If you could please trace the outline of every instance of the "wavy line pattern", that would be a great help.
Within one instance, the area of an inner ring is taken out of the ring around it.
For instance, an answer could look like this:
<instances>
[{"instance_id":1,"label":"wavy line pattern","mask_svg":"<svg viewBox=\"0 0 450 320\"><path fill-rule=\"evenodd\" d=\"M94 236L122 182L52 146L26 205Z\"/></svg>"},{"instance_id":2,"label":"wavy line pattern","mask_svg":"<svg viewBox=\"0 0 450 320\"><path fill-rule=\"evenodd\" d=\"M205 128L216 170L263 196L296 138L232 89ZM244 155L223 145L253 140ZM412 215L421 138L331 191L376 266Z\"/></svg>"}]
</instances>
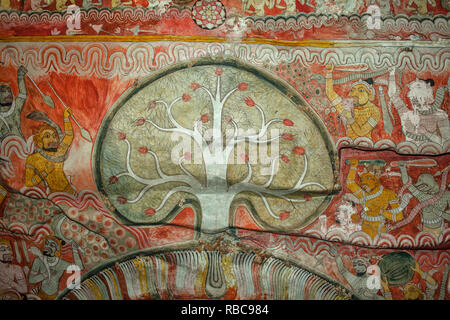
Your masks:
<instances>
[{"instance_id":1,"label":"wavy line pattern","mask_svg":"<svg viewBox=\"0 0 450 320\"><path fill-rule=\"evenodd\" d=\"M310 48L306 47L286 48L265 44L209 43L155 42L153 43L82 43L69 45L60 43L49 43L41 44L38 49L33 43L10 44L6 43L0 45L0 58L4 65L25 65L33 76L42 76L51 71L70 74L77 76L93 76L110 79L117 76L127 79L145 76L154 71L175 63L206 56L230 56L246 62L261 66L265 64L297 63L305 67L319 64L324 65L331 63L338 65L359 64L366 65L373 70L377 70L391 66L401 69L408 68L413 72L419 73L424 70L435 73L447 73L450 65L450 51L446 48L416 48L411 53L399 48L392 47L374 48L359 47L353 48ZM165 46L166 50L155 50L155 47Z\"/></svg>"},{"instance_id":2,"label":"wavy line pattern","mask_svg":"<svg viewBox=\"0 0 450 320\"><path fill-rule=\"evenodd\" d=\"M424 248L428 247L432 248L436 246L436 238L434 235L422 232L415 239L408 235L403 235L396 239L392 237L384 237L380 243L383 242L384 246L379 246L379 243L371 244L367 242L361 242L362 247L358 247L351 245L338 246L337 248L339 255L360 256L369 256L373 255L373 247L379 257L385 254L392 251L391 247L387 245L388 241L392 241L390 245L409 244L402 249L406 250L411 249L418 249L414 245L414 241ZM337 239L321 240L312 240L308 238L302 237L294 239L288 236L277 236L268 248L266 245L266 249L283 252L288 255L305 253L311 256L318 257L324 254L333 259L334 255L330 252L330 248L335 245L331 241ZM449 265L450 257L450 252L445 250L415 250L414 253L415 258L419 264L426 269ZM448 242L450 233L447 229L445 236L447 244ZM361 237L362 233L354 236L364 239L369 237Z\"/></svg>"},{"instance_id":3,"label":"wavy line pattern","mask_svg":"<svg viewBox=\"0 0 450 320\"><path fill-rule=\"evenodd\" d=\"M248 18L247 26L252 30L260 30L264 32L274 31L274 32L291 30L298 31L302 29L307 29L327 27L342 28L350 27L355 30L365 30L367 23L367 18L371 15L356 15L348 16L324 15L311 13L309 14L300 14L296 16L292 16L284 17L284 16L257 18L252 17ZM445 37L449 35L450 23L447 16L441 15L437 15L432 18L424 19L420 20L411 18L404 15L399 15L392 18L382 18L381 28L378 33L419 33L423 34L432 33L442 33Z\"/></svg>"},{"instance_id":4,"label":"wavy line pattern","mask_svg":"<svg viewBox=\"0 0 450 320\"><path fill-rule=\"evenodd\" d=\"M36 225L31 228L27 233L27 227L23 224L19 223L15 223L11 224L7 227L4 223L0 221L0 235L11 236L15 238L19 238L35 243L41 243L42 238L52 233L52 231L49 225Z\"/></svg>"},{"instance_id":5,"label":"wavy line pattern","mask_svg":"<svg viewBox=\"0 0 450 320\"><path fill-rule=\"evenodd\" d=\"M34 149L34 144L32 136L25 143L24 139L18 136L7 136L1 141L0 150L0 155L9 160L14 153L21 159L26 159L27 156L33 153ZM14 177L14 167L11 161L3 163L0 167L0 172L9 178Z\"/></svg>"},{"instance_id":6,"label":"wavy line pattern","mask_svg":"<svg viewBox=\"0 0 450 320\"><path fill-rule=\"evenodd\" d=\"M426 232L419 232L414 236L403 234L397 237L397 238L390 234L385 233L377 235L373 240L365 232L359 231L348 235L339 230L334 230L325 234L318 230L309 230L305 231L305 234L329 241L344 242L350 243L356 246L367 246L379 248L392 248L415 249L419 248L424 249L431 249L443 245L447 246L450 242L450 229L446 229L438 238L433 234Z\"/></svg>"},{"instance_id":7,"label":"wavy line pattern","mask_svg":"<svg viewBox=\"0 0 450 320\"><path fill-rule=\"evenodd\" d=\"M188 9L180 10L176 8L171 8L161 12L140 7L132 8L132 7L114 9L102 8L98 8L80 9L80 16L82 20L93 20L105 23L132 22L146 22L163 19L181 19L191 17L191 11ZM70 13L54 12L47 11L37 12L2 11L0 13L0 21L3 23L14 24L12 23L25 25L28 24L37 24L41 23L52 24L65 23L70 15Z\"/></svg>"},{"instance_id":8,"label":"wavy line pattern","mask_svg":"<svg viewBox=\"0 0 450 320\"><path fill-rule=\"evenodd\" d=\"M450 144L445 147L433 142L425 142L419 145L407 141L401 142L396 145L392 140L384 139L376 141L375 143L371 140L365 137L359 137L353 141L350 137L341 137L336 142L336 146L338 150L344 147L360 147L372 149L376 150L385 149L389 149L394 150L402 154L431 154L429 155L447 153L450 149Z\"/></svg>"},{"instance_id":9,"label":"wavy line pattern","mask_svg":"<svg viewBox=\"0 0 450 320\"><path fill-rule=\"evenodd\" d=\"M300 13L295 16L286 16L246 17L247 31L282 32L291 30L296 31L315 28L334 28L338 30L345 30L350 27L354 30L365 30L369 14L344 16L310 13ZM99 8L80 9L81 20L94 21L100 23L112 23L116 24L125 23L142 23L167 19L186 19L191 17L191 10L185 9L171 8L157 11L140 7L131 8L130 7L117 9ZM420 20L403 15L399 15L395 17L382 18L381 29L377 32L381 34L398 34L402 33L437 34L441 37L449 38L450 30L450 23L447 16L440 14L430 18L424 17ZM70 15L66 12L51 12L47 11L27 13L15 11L1 11L0 20L3 24L13 26L17 24L24 26L34 24L51 24L55 25L65 22Z\"/></svg>"}]
</instances>

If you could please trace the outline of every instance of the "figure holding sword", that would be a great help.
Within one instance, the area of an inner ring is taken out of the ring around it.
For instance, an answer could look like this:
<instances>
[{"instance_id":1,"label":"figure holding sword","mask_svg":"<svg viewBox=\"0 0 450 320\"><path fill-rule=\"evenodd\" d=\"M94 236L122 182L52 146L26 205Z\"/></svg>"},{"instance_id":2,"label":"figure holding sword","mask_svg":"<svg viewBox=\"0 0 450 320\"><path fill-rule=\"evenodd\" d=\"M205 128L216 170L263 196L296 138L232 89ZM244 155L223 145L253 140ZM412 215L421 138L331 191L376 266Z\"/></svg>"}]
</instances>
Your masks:
<instances>
[{"instance_id":1,"label":"figure holding sword","mask_svg":"<svg viewBox=\"0 0 450 320\"><path fill-rule=\"evenodd\" d=\"M346 186L350 189L351 193L345 194L347 198L355 203L360 204L362 208L360 217L361 221L361 230L367 234L373 239L379 234L387 232L386 225L387 221L395 222L403 220L403 210L407 204L407 198L400 201L393 190L383 187L380 181L380 174L376 167L384 167L385 163L383 159L370 159L366 160L350 159L345 162L350 165L350 169L346 179ZM356 182L357 174L357 167L359 163L365 165L367 170L359 175L359 182Z\"/></svg>"},{"instance_id":2,"label":"figure holding sword","mask_svg":"<svg viewBox=\"0 0 450 320\"><path fill-rule=\"evenodd\" d=\"M422 173L417 179L416 183L413 184L407 170L408 167L428 167L438 165L434 159L419 159L407 161L399 161L395 163L391 163L391 166L399 166L403 184L408 185L408 189L419 202L417 206L411 210L410 215L396 227L402 226L412 221L416 214L420 211L422 212L421 219L423 226L423 231L433 233L438 239L444 227L444 220L450 221L450 212L449 208L450 202L450 192L447 188L446 180L449 168L448 166L442 175L442 179L441 186L437 183L432 175L428 173Z\"/></svg>"},{"instance_id":3,"label":"figure holding sword","mask_svg":"<svg viewBox=\"0 0 450 320\"><path fill-rule=\"evenodd\" d=\"M36 152L27 158L26 163L25 185L29 187L39 185L44 185L49 193L56 192L65 192L75 194L76 192L64 173L64 162L68 157L68 152L74 136L71 117L80 129L82 137L90 142L92 141L89 132L78 123L73 116L72 110L65 104L48 81L50 87L65 108L64 113L64 135L61 128L44 113L39 111L35 111L27 115L27 118L44 123L37 129L34 135L34 142L37 147ZM54 109L54 104L52 98L41 91L33 81L43 98L44 103Z\"/></svg>"},{"instance_id":4,"label":"figure holding sword","mask_svg":"<svg viewBox=\"0 0 450 320\"><path fill-rule=\"evenodd\" d=\"M64 172L64 162L67 158L69 149L74 137L70 116L73 113L69 107L64 110L64 135L60 134L58 125L49 119L43 112L35 111L28 115L28 118L43 122L34 133L33 137L36 147L36 152L27 157L26 162L25 185L29 187L40 185L44 185L48 192L65 192L75 194L75 191L69 182Z\"/></svg>"},{"instance_id":5,"label":"figure holding sword","mask_svg":"<svg viewBox=\"0 0 450 320\"><path fill-rule=\"evenodd\" d=\"M27 90L24 78L28 71L24 66L20 66L17 72L17 77L19 93L16 97L13 96L10 85L10 83L0 82L0 140L10 135L17 135L23 137L20 125L20 117L27 95Z\"/></svg>"}]
</instances>

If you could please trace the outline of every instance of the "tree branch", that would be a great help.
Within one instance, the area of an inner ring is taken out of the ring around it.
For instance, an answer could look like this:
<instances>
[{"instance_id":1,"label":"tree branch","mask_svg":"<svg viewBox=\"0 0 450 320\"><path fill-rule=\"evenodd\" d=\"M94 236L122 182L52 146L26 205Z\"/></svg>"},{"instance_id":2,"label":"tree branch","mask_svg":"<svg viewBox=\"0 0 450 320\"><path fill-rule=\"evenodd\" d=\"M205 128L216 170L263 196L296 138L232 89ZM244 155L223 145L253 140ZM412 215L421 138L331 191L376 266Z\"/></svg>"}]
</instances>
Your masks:
<instances>
[{"instance_id":1,"label":"tree branch","mask_svg":"<svg viewBox=\"0 0 450 320\"><path fill-rule=\"evenodd\" d=\"M183 165L182 162L184 160L184 156L183 156L178 160L178 164L183 172L187 175L197 180Z\"/></svg>"},{"instance_id":2,"label":"tree branch","mask_svg":"<svg viewBox=\"0 0 450 320\"><path fill-rule=\"evenodd\" d=\"M159 179L151 179L143 178L136 174L133 170L130 163L131 153L132 148L130 143L127 139L123 139L127 145L127 150L126 163L127 171L116 175L117 179L123 176L129 176L137 181L142 184L146 185L140 192L138 196L134 200L126 201L129 203L134 203L140 200L145 193L152 187L170 182L179 182L188 184L192 189L197 189L201 187L201 184L191 175L167 175L163 173L160 167L158 158L156 154L151 151L149 151L155 159L157 166L157 170L160 177Z\"/></svg>"},{"instance_id":3,"label":"tree branch","mask_svg":"<svg viewBox=\"0 0 450 320\"><path fill-rule=\"evenodd\" d=\"M158 156L153 151L149 150L148 153L149 153L154 157L156 165L156 168L158 173L161 178L167 178L167 175L163 173L163 172L160 167L160 164Z\"/></svg>"},{"instance_id":4,"label":"tree branch","mask_svg":"<svg viewBox=\"0 0 450 320\"><path fill-rule=\"evenodd\" d=\"M301 190L306 187L314 185L324 190L327 190L324 186L318 183L314 182L302 183L305 177L308 169L308 165L306 155L303 155L304 159L304 168L302 173L293 188L287 189L280 189L276 190L268 189L268 187L272 182L274 174L273 170L271 177L268 182L263 185L259 185L249 184L248 181L243 181L233 185L230 188L230 192L240 193L246 191L256 193L256 194L261 193L269 194L273 196L281 198L288 201L299 202L303 202L303 200L292 199L285 196ZM272 171L273 169L274 162L272 162Z\"/></svg>"},{"instance_id":5,"label":"tree branch","mask_svg":"<svg viewBox=\"0 0 450 320\"><path fill-rule=\"evenodd\" d=\"M221 104L224 105L226 101L231 95L233 93L237 90L237 87L229 91L221 101Z\"/></svg>"},{"instance_id":6,"label":"tree branch","mask_svg":"<svg viewBox=\"0 0 450 320\"><path fill-rule=\"evenodd\" d=\"M273 179L275 175L275 166L278 162L278 160L280 157L279 155L272 160L271 167L271 176L270 176L268 181L263 185L264 188L268 188L273 181Z\"/></svg>"},{"instance_id":7,"label":"tree branch","mask_svg":"<svg viewBox=\"0 0 450 320\"><path fill-rule=\"evenodd\" d=\"M149 119L145 119L145 123L149 123L159 130L163 132L174 132L188 135L190 137L198 144L202 151L203 152L208 149L203 147L205 146L207 144L203 137L199 132L198 130L193 130L187 129L183 127L175 128L163 128L154 123L153 121Z\"/></svg>"},{"instance_id":8,"label":"tree branch","mask_svg":"<svg viewBox=\"0 0 450 320\"><path fill-rule=\"evenodd\" d=\"M247 183L251 180L252 176L252 168L249 162L247 161L246 163L248 168L248 172L247 176L243 181L242 179L242 183Z\"/></svg>"},{"instance_id":9,"label":"tree branch","mask_svg":"<svg viewBox=\"0 0 450 320\"><path fill-rule=\"evenodd\" d=\"M178 123L173 116L171 111L176 102L180 101L182 98L183 97L179 97L175 99L168 105L165 101L161 100L158 100L154 102L157 103L162 103L166 107L169 119L176 128L181 129L190 130L185 128Z\"/></svg>"},{"instance_id":10,"label":"tree branch","mask_svg":"<svg viewBox=\"0 0 450 320\"><path fill-rule=\"evenodd\" d=\"M270 206L266 198L263 194L259 192L254 192L259 195L263 201L265 207L268 212L273 218L278 219L279 219L279 216L275 215L270 207Z\"/></svg>"},{"instance_id":11,"label":"tree branch","mask_svg":"<svg viewBox=\"0 0 450 320\"><path fill-rule=\"evenodd\" d=\"M212 104L214 104L215 100L215 99L209 89L204 86L200 86L200 89L203 89L209 96Z\"/></svg>"},{"instance_id":12,"label":"tree branch","mask_svg":"<svg viewBox=\"0 0 450 320\"><path fill-rule=\"evenodd\" d=\"M190 188L182 186L181 186L170 190L163 199L160 204L155 210L156 211L160 210L165 204L170 197L174 194L178 192L183 192L190 193L195 195L195 192Z\"/></svg>"}]
</instances>

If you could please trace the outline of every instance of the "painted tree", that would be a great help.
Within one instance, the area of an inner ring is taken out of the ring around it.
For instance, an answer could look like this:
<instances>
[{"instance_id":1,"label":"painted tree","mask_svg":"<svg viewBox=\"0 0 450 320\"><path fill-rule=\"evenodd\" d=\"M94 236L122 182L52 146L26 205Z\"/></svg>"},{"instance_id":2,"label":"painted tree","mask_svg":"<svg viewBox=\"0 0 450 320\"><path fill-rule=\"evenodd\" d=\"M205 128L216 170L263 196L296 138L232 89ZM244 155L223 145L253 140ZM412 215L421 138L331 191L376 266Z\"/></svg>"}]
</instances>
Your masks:
<instances>
[{"instance_id":1,"label":"painted tree","mask_svg":"<svg viewBox=\"0 0 450 320\"><path fill-rule=\"evenodd\" d=\"M289 230L307 223L324 207L334 186L333 163L333 152L327 136L314 113L301 99L285 92L254 70L245 70L229 65L213 65L207 64L156 75L126 92L105 118L96 147L96 169L99 188L121 216L133 223L159 223L171 221L188 198L197 201L201 219L200 230L207 232L216 232L236 224L233 220L235 208L242 202L261 227ZM174 151L181 143L173 137L183 139L192 149L181 148L178 154ZM262 152L266 159L260 160Z\"/></svg>"}]
</instances>

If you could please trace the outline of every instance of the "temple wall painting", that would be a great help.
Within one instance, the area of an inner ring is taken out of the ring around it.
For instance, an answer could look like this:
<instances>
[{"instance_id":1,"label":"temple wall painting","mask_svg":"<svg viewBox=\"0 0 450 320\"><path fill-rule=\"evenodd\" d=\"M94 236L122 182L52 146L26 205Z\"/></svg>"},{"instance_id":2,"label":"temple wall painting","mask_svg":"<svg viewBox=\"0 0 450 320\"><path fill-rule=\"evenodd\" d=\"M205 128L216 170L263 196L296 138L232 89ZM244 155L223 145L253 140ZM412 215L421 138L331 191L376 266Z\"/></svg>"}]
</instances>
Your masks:
<instances>
[{"instance_id":1,"label":"temple wall painting","mask_svg":"<svg viewBox=\"0 0 450 320\"><path fill-rule=\"evenodd\" d=\"M448 1L380 1L289 0L108 1L4 1L0 2L0 299L90 299L295 299L446 300L450 298L449 266L450 256L449 128L450 68Z\"/></svg>"}]
</instances>

